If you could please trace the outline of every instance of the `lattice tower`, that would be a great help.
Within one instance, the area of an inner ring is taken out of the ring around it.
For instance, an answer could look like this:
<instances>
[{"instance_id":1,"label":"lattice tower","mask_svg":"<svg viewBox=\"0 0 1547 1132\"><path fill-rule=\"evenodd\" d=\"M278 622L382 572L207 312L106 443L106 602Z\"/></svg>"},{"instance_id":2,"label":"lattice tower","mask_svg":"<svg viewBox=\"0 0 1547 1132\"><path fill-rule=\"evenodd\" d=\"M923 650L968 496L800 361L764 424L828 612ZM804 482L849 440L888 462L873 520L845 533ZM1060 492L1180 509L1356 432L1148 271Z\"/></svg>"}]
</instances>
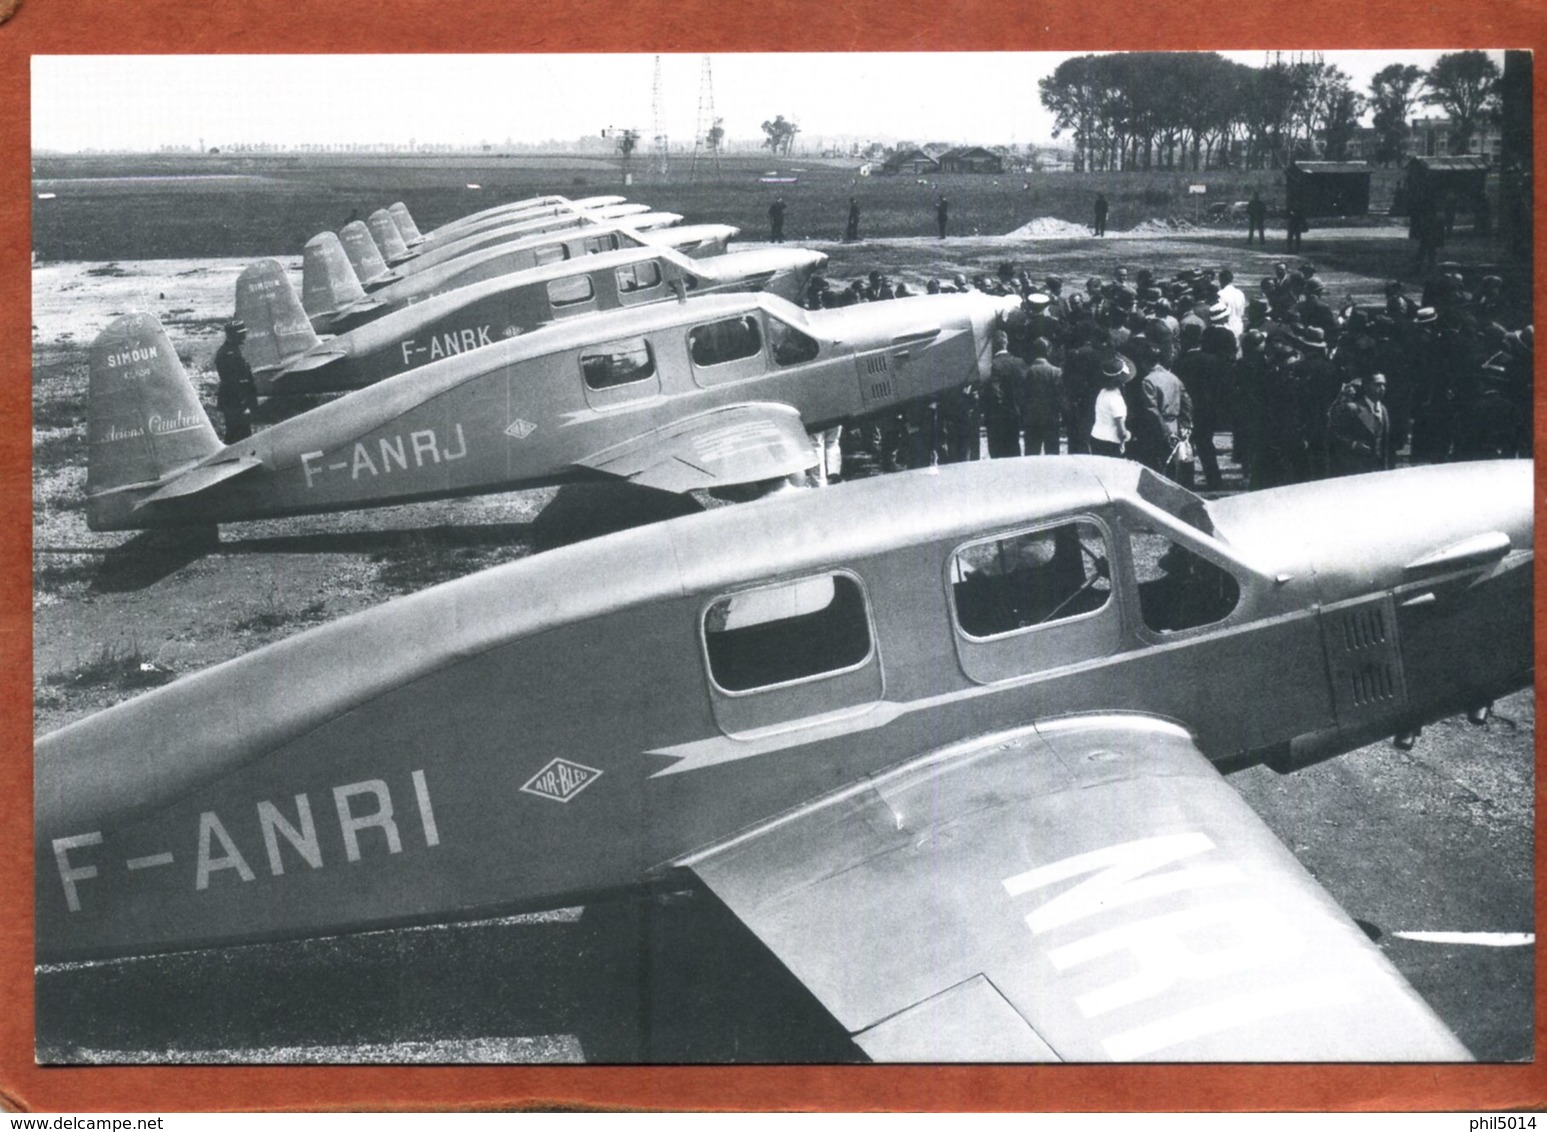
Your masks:
<instances>
[{"instance_id":1,"label":"lattice tower","mask_svg":"<svg viewBox=\"0 0 1547 1132\"><path fill-rule=\"evenodd\" d=\"M707 164L712 161L716 179L721 175L719 145L710 145L709 134L720 123L715 114L711 60L706 54L702 61L698 108L692 163L690 169L690 180L695 179L702 153Z\"/></svg>"},{"instance_id":2,"label":"lattice tower","mask_svg":"<svg viewBox=\"0 0 1547 1132\"><path fill-rule=\"evenodd\" d=\"M663 126L663 98L661 60L658 54L654 62L654 71L652 101L652 130L655 171L659 176L664 178L668 170L668 138Z\"/></svg>"}]
</instances>

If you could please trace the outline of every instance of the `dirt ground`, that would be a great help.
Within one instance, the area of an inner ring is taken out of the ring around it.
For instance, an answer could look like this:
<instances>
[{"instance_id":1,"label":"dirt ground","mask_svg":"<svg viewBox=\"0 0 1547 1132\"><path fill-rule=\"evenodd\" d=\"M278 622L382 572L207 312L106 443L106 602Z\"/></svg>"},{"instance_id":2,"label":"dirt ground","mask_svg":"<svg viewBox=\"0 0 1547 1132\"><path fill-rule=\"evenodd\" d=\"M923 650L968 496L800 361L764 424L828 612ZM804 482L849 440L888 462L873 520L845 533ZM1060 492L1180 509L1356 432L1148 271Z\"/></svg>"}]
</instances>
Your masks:
<instances>
[{"instance_id":1,"label":"dirt ground","mask_svg":"<svg viewBox=\"0 0 1547 1132\"><path fill-rule=\"evenodd\" d=\"M799 985L711 900L679 892L549 916L43 970L38 981L38 1047L44 1061L327 1061L350 1060L484 1061L853 1060L858 1053ZM141 690L394 596L533 552L531 524L552 492L518 492L461 501L224 526L218 548L193 547L163 536L93 535L83 524L85 346L115 315L136 308L157 313L209 404L214 401L211 361L244 259L49 263L34 269L34 564L36 732L43 734ZM1419 942L1396 932L1532 932L1534 696L1528 690L1502 701L1484 729L1453 719L1428 729L1411 752L1380 744L1285 778L1259 768L1233 775L1233 783L1479 1057L1509 1060L1532 1057L1533 950ZM852 245L822 243L837 282L880 269L922 291L928 278L992 270L1006 259L1081 287L1086 276L1148 265L1167 274L1181 266L1232 264L1244 286L1284 257L1280 239L1260 251L1221 233L1143 231L1104 241L1072 236L880 239ZM1401 228L1324 233L1306 242L1332 295L1374 299L1412 256ZM1496 248L1463 241L1448 251L1469 266L1495 263ZM276 249L283 264L299 273L295 249Z\"/></svg>"}]
</instances>

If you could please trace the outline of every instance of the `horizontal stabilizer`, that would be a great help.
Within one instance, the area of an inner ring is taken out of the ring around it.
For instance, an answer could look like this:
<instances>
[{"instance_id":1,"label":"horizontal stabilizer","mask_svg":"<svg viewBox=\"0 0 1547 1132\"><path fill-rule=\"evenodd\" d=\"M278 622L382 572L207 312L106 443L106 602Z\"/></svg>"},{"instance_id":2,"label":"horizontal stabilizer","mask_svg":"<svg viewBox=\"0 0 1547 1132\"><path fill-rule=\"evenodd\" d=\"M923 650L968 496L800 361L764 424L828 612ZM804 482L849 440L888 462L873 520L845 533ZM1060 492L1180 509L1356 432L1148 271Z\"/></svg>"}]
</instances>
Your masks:
<instances>
[{"instance_id":1,"label":"horizontal stabilizer","mask_svg":"<svg viewBox=\"0 0 1547 1132\"><path fill-rule=\"evenodd\" d=\"M332 365L351 356L346 350L336 350L311 352L285 367L284 373L291 373L312 371Z\"/></svg>"},{"instance_id":2,"label":"horizontal stabilizer","mask_svg":"<svg viewBox=\"0 0 1547 1132\"><path fill-rule=\"evenodd\" d=\"M176 477L164 486L137 502L136 509L153 504L193 495L206 490L255 468L262 467L262 461L254 458L244 457L235 460L197 466Z\"/></svg>"},{"instance_id":3,"label":"horizontal stabilizer","mask_svg":"<svg viewBox=\"0 0 1547 1132\"><path fill-rule=\"evenodd\" d=\"M797 411L785 405L758 403L731 406L676 422L578 461L581 466L661 490L680 492L772 480L802 472L816 465L816 453Z\"/></svg>"}]
</instances>

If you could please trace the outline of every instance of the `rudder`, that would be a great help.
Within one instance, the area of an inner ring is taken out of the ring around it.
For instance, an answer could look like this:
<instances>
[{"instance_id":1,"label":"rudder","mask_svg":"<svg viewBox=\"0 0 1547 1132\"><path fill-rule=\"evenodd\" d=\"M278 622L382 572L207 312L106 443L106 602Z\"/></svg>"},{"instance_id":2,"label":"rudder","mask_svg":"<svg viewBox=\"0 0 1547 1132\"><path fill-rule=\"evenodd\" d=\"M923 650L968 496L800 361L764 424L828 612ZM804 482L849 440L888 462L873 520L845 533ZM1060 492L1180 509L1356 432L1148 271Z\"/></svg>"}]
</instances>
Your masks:
<instances>
[{"instance_id":1,"label":"rudder","mask_svg":"<svg viewBox=\"0 0 1547 1132\"><path fill-rule=\"evenodd\" d=\"M372 235L364 222L356 220L346 225L338 234L346 255L360 283L367 288L390 281L393 277Z\"/></svg>"},{"instance_id":2,"label":"rudder","mask_svg":"<svg viewBox=\"0 0 1547 1132\"><path fill-rule=\"evenodd\" d=\"M248 337L242 348L242 352L261 384L264 373L280 368L289 360L315 347L319 339L283 268L275 259L265 259L251 265L239 276L236 286L235 317L247 325Z\"/></svg>"},{"instance_id":3,"label":"rudder","mask_svg":"<svg viewBox=\"0 0 1547 1132\"><path fill-rule=\"evenodd\" d=\"M411 254L393 216L385 209L378 209L370 214L366 222L371 235L388 263L397 263L410 256Z\"/></svg>"},{"instance_id":4,"label":"rudder","mask_svg":"<svg viewBox=\"0 0 1547 1132\"><path fill-rule=\"evenodd\" d=\"M223 447L161 323L151 314L129 314L116 319L94 341L89 352L87 510L88 524L93 530L121 529L141 492L127 490L139 486L149 491L163 478L220 451Z\"/></svg>"},{"instance_id":5,"label":"rudder","mask_svg":"<svg viewBox=\"0 0 1547 1132\"><path fill-rule=\"evenodd\" d=\"M346 308L365 300L365 291L345 252L339 237L331 232L321 232L306 243L303 254L303 274L302 303L305 313L313 320L332 318Z\"/></svg>"},{"instance_id":6,"label":"rudder","mask_svg":"<svg viewBox=\"0 0 1547 1132\"><path fill-rule=\"evenodd\" d=\"M395 202L388 207L388 211L396 223L401 235L407 245L412 246L423 241L424 236L417 226L406 205L402 202Z\"/></svg>"}]
</instances>

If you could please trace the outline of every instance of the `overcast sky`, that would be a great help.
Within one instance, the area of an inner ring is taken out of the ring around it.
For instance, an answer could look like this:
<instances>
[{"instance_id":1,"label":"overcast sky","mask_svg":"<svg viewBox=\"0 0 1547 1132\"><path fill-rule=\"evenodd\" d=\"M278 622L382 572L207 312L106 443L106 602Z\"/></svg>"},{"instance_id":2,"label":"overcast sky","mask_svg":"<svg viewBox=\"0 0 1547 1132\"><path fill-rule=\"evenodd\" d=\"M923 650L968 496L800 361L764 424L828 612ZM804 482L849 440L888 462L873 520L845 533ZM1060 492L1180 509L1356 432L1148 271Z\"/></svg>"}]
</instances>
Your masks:
<instances>
[{"instance_id":1,"label":"overcast sky","mask_svg":"<svg viewBox=\"0 0 1547 1132\"><path fill-rule=\"evenodd\" d=\"M167 144L408 142L536 142L593 136L609 126L652 132L653 55L222 56L37 56L32 63L32 140L37 149L152 149ZM1052 123L1038 100L1037 83L1070 53L933 54L761 54L712 56L714 103L730 139L761 139L760 122L781 114L801 125L801 142L815 147L825 138L883 138L992 144L1051 140ZM703 55L661 55L662 117L667 136L690 145L697 121ZM1353 76L1355 89L1366 92L1371 75L1393 61L1429 68L1442 52L1328 51L1322 57ZM1222 54L1261 67L1268 56L1257 51Z\"/></svg>"}]
</instances>

